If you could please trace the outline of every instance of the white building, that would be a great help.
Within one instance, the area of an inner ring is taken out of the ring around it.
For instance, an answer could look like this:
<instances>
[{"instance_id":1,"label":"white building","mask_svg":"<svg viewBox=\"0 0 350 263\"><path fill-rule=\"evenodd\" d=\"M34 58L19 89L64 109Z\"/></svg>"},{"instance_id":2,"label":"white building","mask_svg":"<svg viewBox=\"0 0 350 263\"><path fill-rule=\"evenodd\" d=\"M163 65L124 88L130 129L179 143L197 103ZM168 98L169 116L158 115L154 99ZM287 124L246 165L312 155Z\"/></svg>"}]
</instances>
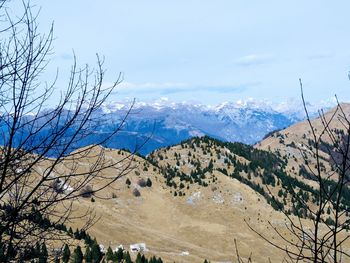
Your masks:
<instances>
[{"instance_id":1,"label":"white building","mask_svg":"<svg viewBox=\"0 0 350 263\"><path fill-rule=\"evenodd\" d=\"M138 243L136 244L131 244L130 247L130 251L133 252L138 252L147 251L146 244L144 243Z\"/></svg>"}]
</instances>

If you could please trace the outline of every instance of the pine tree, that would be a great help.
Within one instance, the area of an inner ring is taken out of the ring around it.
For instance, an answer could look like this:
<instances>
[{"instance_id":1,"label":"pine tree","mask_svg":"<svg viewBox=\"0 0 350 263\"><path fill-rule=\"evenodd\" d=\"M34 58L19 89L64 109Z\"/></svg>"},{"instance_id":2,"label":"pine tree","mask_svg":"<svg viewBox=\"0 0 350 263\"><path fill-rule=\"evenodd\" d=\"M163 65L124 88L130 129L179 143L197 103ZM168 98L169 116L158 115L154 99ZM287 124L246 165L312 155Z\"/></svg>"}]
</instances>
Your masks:
<instances>
[{"instance_id":1,"label":"pine tree","mask_svg":"<svg viewBox=\"0 0 350 263\"><path fill-rule=\"evenodd\" d=\"M142 263L141 254L139 253L138 252L135 263Z\"/></svg>"},{"instance_id":2,"label":"pine tree","mask_svg":"<svg viewBox=\"0 0 350 263\"><path fill-rule=\"evenodd\" d=\"M89 246L87 246L85 252L84 258L85 258L86 263L91 263L92 261L92 255L91 250Z\"/></svg>"},{"instance_id":3,"label":"pine tree","mask_svg":"<svg viewBox=\"0 0 350 263\"><path fill-rule=\"evenodd\" d=\"M63 251L62 260L64 263L68 263L69 259L70 259L70 255L71 253L69 248L67 244L65 244L64 247Z\"/></svg>"},{"instance_id":4,"label":"pine tree","mask_svg":"<svg viewBox=\"0 0 350 263\"><path fill-rule=\"evenodd\" d=\"M48 254L47 249L45 243L43 243L40 250L39 261L39 263L45 263L47 262Z\"/></svg>"},{"instance_id":5,"label":"pine tree","mask_svg":"<svg viewBox=\"0 0 350 263\"><path fill-rule=\"evenodd\" d=\"M41 252L41 248L39 243L37 242L35 246L35 248L33 248L33 254L34 258L36 258L40 257Z\"/></svg>"},{"instance_id":6,"label":"pine tree","mask_svg":"<svg viewBox=\"0 0 350 263\"><path fill-rule=\"evenodd\" d=\"M152 182L150 178L147 178L147 182L146 183L147 187L152 187Z\"/></svg>"},{"instance_id":7,"label":"pine tree","mask_svg":"<svg viewBox=\"0 0 350 263\"><path fill-rule=\"evenodd\" d=\"M85 238L84 239L85 243L87 246L91 246L93 241L92 240L90 236L91 235L86 234Z\"/></svg>"},{"instance_id":8,"label":"pine tree","mask_svg":"<svg viewBox=\"0 0 350 263\"><path fill-rule=\"evenodd\" d=\"M78 245L76 249L74 251L73 259L73 263L82 263L83 261L83 254L80 246Z\"/></svg>"},{"instance_id":9,"label":"pine tree","mask_svg":"<svg viewBox=\"0 0 350 263\"><path fill-rule=\"evenodd\" d=\"M110 246L109 246L107 250L106 256L106 260L109 261L109 260L113 260L114 257L113 252Z\"/></svg>"},{"instance_id":10,"label":"pine tree","mask_svg":"<svg viewBox=\"0 0 350 263\"><path fill-rule=\"evenodd\" d=\"M74 233L74 238L80 240L81 239L80 232L77 228L76 231Z\"/></svg>"},{"instance_id":11,"label":"pine tree","mask_svg":"<svg viewBox=\"0 0 350 263\"><path fill-rule=\"evenodd\" d=\"M93 263L97 263L100 262L101 258L101 253L100 248L95 238L94 240L91 248L92 260Z\"/></svg>"},{"instance_id":12,"label":"pine tree","mask_svg":"<svg viewBox=\"0 0 350 263\"><path fill-rule=\"evenodd\" d=\"M130 255L128 251L124 254L124 257L125 263L132 263Z\"/></svg>"},{"instance_id":13,"label":"pine tree","mask_svg":"<svg viewBox=\"0 0 350 263\"><path fill-rule=\"evenodd\" d=\"M116 253L116 256L117 262L121 262L123 260L124 252L123 254L123 249L119 248Z\"/></svg>"}]
</instances>

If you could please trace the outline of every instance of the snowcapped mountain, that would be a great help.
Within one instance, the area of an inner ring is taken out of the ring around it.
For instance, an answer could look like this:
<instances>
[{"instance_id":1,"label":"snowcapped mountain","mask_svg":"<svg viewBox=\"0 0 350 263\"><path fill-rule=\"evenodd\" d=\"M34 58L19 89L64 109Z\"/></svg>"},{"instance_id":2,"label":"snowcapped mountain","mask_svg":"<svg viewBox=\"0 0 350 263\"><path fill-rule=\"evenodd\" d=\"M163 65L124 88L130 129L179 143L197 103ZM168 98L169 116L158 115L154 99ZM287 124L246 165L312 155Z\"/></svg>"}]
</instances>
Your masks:
<instances>
[{"instance_id":1,"label":"snowcapped mountain","mask_svg":"<svg viewBox=\"0 0 350 263\"><path fill-rule=\"evenodd\" d=\"M265 101L258 101L251 99L245 101L229 102L222 103L216 106L209 106L200 104L171 102L165 98L151 103L138 102L134 104L126 121L121 132L110 141L107 146L114 148L125 148L133 150L142 144L147 140L140 150L144 155L155 149L174 144L194 136L208 135L215 138L226 141L237 141L249 144L253 144L260 140L269 132L287 127L294 123L303 119L305 115L301 103L289 103L275 105ZM110 102L101 108L101 116L103 115L104 121L98 134L107 134L115 124L119 123L131 107L131 103L114 103Z\"/></svg>"},{"instance_id":2,"label":"snowcapped mountain","mask_svg":"<svg viewBox=\"0 0 350 263\"><path fill-rule=\"evenodd\" d=\"M192 137L207 135L225 141L253 144L260 140L269 132L287 127L294 123L304 119L303 107L300 103L294 102L275 105L265 101L258 101L251 99L245 101L227 102L214 106L191 103L177 103L164 99L150 103L139 102L135 103L128 103L112 102L106 103L91 117L96 123L86 130L87 135L76 140L71 150L108 139L104 146L112 148L123 148L132 151L136 150L143 154L147 154L158 148L175 144ZM42 135L52 133L49 128L41 130L36 137L39 141ZM310 114L315 114L317 108L309 104ZM3 123L0 128L5 131L7 126ZM109 138L118 127L118 133ZM33 114L28 114L25 118L33 118ZM64 113L69 115L69 109ZM55 152L48 154L54 156ZM26 133L25 127L22 133ZM71 131L67 131L68 137Z\"/></svg>"}]
</instances>

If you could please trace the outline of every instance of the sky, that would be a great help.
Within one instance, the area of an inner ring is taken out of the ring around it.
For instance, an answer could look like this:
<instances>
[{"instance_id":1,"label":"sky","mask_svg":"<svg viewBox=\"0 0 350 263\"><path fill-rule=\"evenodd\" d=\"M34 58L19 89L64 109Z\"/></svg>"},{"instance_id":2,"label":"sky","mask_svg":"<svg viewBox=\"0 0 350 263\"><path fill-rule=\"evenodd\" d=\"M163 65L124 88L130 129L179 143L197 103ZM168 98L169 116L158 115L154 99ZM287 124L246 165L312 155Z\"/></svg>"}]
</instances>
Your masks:
<instances>
[{"instance_id":1,"label":"sky","mask_svg":"<svg viewBox=\"0 0 350 263\"><path fill-rule=\"evenodd\" d=\"M82 66L87 63L93 66L96 61L96 53L105 56L106 84L113 82L121 71L124 79L111 99L118 101L129 98L135 98L142 101L151 101L165 96L174 101L192 101L210 104L250 98L275 102L287 101L290 97L300 99L299 78L303 80L307 100L314 102L331 99L336 93L341 101L350 101L350 82L347 74L350 69L350 36L349 32L350 18L350 1L302 0L175 0L67 0L55 1L33 0L34 5L41 8L39 19L40 28L44 33L54 21L54 54L44 77L50 79L59 68L59 78L57 85L63 88L67 82L69 70L73 60L73 50Z\"/></svg>"}]
</instances>

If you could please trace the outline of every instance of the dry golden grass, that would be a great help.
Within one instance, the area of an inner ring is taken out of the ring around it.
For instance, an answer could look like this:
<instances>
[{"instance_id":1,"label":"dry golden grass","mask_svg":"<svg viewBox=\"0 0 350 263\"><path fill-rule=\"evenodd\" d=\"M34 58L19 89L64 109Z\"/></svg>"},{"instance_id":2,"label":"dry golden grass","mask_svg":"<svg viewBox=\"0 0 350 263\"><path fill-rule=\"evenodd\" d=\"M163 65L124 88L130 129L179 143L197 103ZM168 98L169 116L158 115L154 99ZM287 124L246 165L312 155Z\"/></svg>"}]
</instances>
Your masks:
<instances>
[{"instance_id":1,"label":"dry golden grass","mask_svg":"<svg viewBox=\"0 0 350 263\"><path fill-rule=\"evenodd\" d=\"M144 242L149 250L145 255L155 255L162 258L166 262L203 262L205 258L215 262L236 262L234 239L237 240L241 256L248 258L251 252L254 262L267 262L269 257L274 262L282 262L284 254L265 242L261 238L248 228L246 221L254 228L271 240L278 241L278 237L268 224L270 222L283 232L287 221L283 214L272 209L265 199L247 186L216 171L205 179L210 182L214 175L218 179L207 187L191 184L189 189L183 188L184 196L174 197L173 193L174 189L166 186L164 178L157 168L148 163L142 158L136 157L133 161L134 170L97 196L108 198L106 199L95 198L96 202L92 202L88 199L80 198L74 209L78 213L91 207L100 219L88 232L102 244L114 248L121 244L128 249L130 244ZM166 151L161 149L162 153L168 157L160 164L164 165L168 164L175 165L176 161L173 157L175 151L184 157L188 152L187 148L183 149L178 145ZM138 182L141 178L145 179L150 178L153 183L152 187L138 187ZM108 154L114 159L123 158L117 151L110 150ZM203 157L197 148L197 158L204 162L211 154ZM136 198L132 193L135 188L139 189L141 196ZM311 221L303 220L304 224L311 228ZM81 222L73 222L72 227L80 227ZM129 187L125 184L127 177L132 182ZM189 197L194 197L193 202L189 202ZM224 166L221 162L217 161L217 165ZM107 170L103 173L111 173L112 171ZM145 163L148 171L144 171ZM182 253L188 251L188 256ZM190 169L185 165L183 169Z\"/></svg>"}]
</instances>

